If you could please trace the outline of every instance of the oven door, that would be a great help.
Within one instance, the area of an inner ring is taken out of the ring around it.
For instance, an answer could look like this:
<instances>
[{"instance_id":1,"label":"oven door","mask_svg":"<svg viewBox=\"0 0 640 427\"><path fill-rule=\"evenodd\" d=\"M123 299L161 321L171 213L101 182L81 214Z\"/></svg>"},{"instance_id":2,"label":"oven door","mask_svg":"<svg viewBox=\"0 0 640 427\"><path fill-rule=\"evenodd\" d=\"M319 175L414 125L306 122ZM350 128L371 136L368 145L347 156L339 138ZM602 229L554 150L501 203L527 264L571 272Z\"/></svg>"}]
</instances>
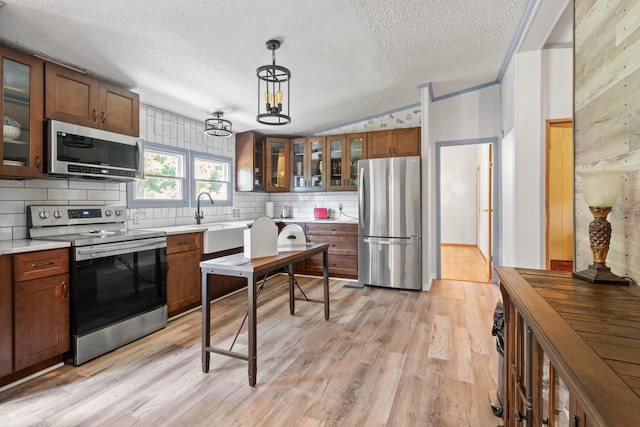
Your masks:
<instances>
[{"instance_id":1,"label":"oven door","mask_svg":"<svg viewBox=\"0 0 640 427\"><path fill-rule=\"evenodd\" d=\"M72 334L76 336L83 335L157 308L166 305L166 237L160 237L123 242L102 244L75 248L72 266L71 289L71 312Z\"/></svg>"}]
</instances>

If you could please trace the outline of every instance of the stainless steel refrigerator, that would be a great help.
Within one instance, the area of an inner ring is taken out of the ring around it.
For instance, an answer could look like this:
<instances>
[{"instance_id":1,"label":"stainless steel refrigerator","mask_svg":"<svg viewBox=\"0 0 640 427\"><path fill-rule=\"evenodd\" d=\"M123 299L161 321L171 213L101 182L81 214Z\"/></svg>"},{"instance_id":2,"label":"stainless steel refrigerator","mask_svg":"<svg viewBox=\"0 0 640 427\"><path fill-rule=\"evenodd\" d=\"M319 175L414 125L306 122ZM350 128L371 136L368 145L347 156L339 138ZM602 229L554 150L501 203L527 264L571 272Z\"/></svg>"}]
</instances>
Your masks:
<instances>
[{"instance_id":1,"label":"stainless steel refrigerator","mask_svg":"<svg viewBox=\"0 0 640 427\"><path fill-rule=\"evenodd\" d=\"M359 183L358 276L360 284L403 289L421 289L421 179L420 156L362 160L358 161Z\"/></svg>"}]
</instances>

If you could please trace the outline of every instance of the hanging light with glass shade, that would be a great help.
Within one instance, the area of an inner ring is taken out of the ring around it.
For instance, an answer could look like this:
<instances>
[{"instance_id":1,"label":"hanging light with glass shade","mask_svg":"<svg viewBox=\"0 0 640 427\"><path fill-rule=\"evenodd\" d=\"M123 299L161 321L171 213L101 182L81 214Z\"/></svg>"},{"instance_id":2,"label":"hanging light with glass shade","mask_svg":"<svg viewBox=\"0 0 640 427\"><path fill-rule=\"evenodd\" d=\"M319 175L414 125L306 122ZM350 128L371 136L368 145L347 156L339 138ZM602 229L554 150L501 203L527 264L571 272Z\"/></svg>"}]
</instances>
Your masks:
<instances>
[{"instance_id":1,"label":"hanging light with glass shade","mask_svg":"<svg viewBox=\"0 0 640 427\"><path fill-rule=\"evenodd\" d=\"M285 125L291 123L290 110L290 82L291 74L290 70L282 66L276 65L276 59L275 52L280 46L280 41L276 40L270 40L266 42L266 48L272 51L272 64L258 67L256 71L258 79L258 110L257 121L263 124L272 125Z\"/></svg>"},{"instance_id":2,"label":"hanging light with glass shade","mask_svg":"<svg viewBox=\"0 0 640 427\"><path fill-rule=\"evenodd\" d=\"M229 137L232 133L232 123L228 120L222 119L223 113L218 111L212 114L216 117L205 120L205 134L212 136L221 137Z\"/></svg>"}]
</instances>

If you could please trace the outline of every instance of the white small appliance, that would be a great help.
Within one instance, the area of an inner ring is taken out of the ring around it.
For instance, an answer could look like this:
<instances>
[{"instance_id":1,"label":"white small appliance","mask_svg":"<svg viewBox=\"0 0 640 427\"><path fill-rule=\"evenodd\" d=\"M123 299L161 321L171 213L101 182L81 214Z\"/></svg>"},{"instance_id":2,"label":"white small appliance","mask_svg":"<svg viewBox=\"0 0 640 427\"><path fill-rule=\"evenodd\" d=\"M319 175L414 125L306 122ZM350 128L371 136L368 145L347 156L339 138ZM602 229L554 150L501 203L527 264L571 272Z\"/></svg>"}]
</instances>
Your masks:
<instances>
[{"instance_id":1,"label":"white small appliance","mask_svg":"<svg viewBox=\"0 0 640 427\"><path fill-rule=\"evenodd\" d=\"M279 251L289 251L302 250L306 248L306 238L303 229L297 224L289 224L283 228L279 234L278 239L277 246Z\"/></svg>"}]
</instances>

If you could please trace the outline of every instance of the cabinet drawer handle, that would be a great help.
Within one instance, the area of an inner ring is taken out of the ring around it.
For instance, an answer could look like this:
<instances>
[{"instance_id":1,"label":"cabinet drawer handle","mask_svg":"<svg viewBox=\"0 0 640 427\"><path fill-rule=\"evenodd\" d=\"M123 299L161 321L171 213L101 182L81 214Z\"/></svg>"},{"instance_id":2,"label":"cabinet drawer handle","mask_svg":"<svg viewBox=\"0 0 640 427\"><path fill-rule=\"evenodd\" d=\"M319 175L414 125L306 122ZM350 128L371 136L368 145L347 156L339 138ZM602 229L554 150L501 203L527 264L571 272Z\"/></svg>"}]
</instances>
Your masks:
<instances>
[{"instance_id":1,"label":"cabinet drawer handle","mask_svg":"<svg viewBox=\"0 0 640 427\"><path fill-rule=\"evenodd\" d=\"M97 110L95 109L93 109L92 113L92 117L93 121L96 121L97 119Z\"/></svg>"},{"instance_id":2,"label":"cabinet drawer handle","mask_svg":"<svg viewBox=\"0 0 640 427\"><path fill-rule=\"evenodd\" d=\"M572 422L573 426L573 427L577 427L579 426L578 419L578 418L575 414L572 419L573 423Z\"/></svg>"},{"instance_id":3,"label":"cabinet drawer handle","mask_svg":"<svg viewBox=\"0 0 640 427\"><path fill-rule=\"evenodd\" d=\"M101 113L101 119L102 123L105 123L106 119L106 115L103 110Z\"/></svg>"},{"instance_id":4,"label":"cabinet drawer handle","mask_svg":"<svg viewBox=\"0 0 640 427\"><path fill-rule=\"evenodd\" d=\"M41 268L53 265L55 264L52 262L45 262L47 263L33 264L30 266L33 268Z\"/></svg>"},{"instance_id":5,"label":"cabinet drawer handle","mask_svg":"<svg viewBox=\"0 0 640 427\"><path fill-rule=\"evenodd\" d=\"M190 243L187 241L180 241L182 242L178 242L177 245L186 245Z\"/></svg>"},{"instance_id":6,"label":"cabinet drawer handle","mask_svg":"<svg viewBox=\"0 0 640 427\"><path fill-rule=\"evenodd\" d=\"M41 163L40 156L38 155L36 155L36 168L39 169L40 169Z\"/></svg>"},{"instance_id":7,"label":"cabinet drawer handle","mask_svg":"<svg viewBox=\"0 0 640 427\"><path fill-rule=\"evenodd\" d=\"M65 281L62 282L63 290L63 298L66 298L68 293L68 289L67 285Z\"/></svg>"}]
</instances>

